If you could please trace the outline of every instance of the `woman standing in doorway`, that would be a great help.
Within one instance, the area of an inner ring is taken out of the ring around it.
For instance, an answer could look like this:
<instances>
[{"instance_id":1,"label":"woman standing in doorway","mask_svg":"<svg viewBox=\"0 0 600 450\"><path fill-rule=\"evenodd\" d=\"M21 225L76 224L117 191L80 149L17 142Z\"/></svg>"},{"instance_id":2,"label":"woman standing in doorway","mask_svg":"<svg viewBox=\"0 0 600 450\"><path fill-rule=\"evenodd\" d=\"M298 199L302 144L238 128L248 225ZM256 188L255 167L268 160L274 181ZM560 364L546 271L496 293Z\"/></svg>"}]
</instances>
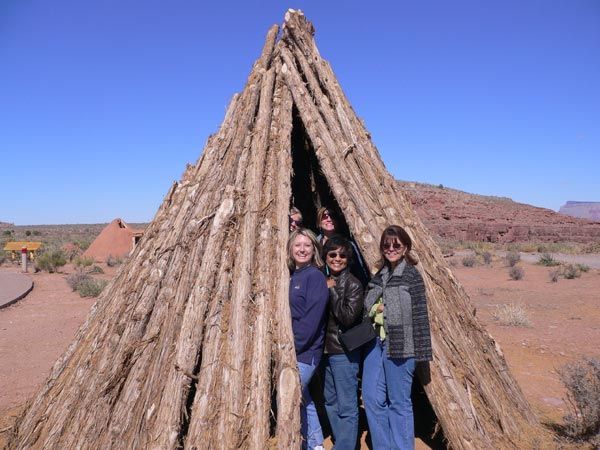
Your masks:
<instances>
[{"instance_id":1,"label":"woman standing in doorway","mask_svg":"<svg viewBox=\"0 0 600 450\"><path fill-rule=\"evenodd\" d=\"M399 226L391 225L383 231L380 241L380 250L383 266L370 282L365 300L365 307L374 323L378 336L368 347L363 370L362 393L374 450L391 448L405 450L414 448L414 422L411 397L411 390L416 362L432 360L432 352L424 281L415 266L418 261L411 251L413 242L407 232Z\"/></svg>"},{"instance_id":2,"label":"woman standing in doorway","mask_svg":"<svg viewBox=\"0 0 600 450\"><path fill-rule=\"evenodd\" d=\"M361 356L361 348L350 351L343 347L339 339L339 334L360 323L363 316L363 288L359 280L350 273L349 266L354 255L349 240L335 234L326 241L323 252L329 275L327 282L329 289L329 302L327 326L325 342L325 377L324 388L325 406L335 443L334 450L354 450L356 444L358 431L358 378Z\"/></svg>"},{"instance_id":3,"label":"woman standing in doorway","mask_svg":"<svg viewBox=\"0 0 600 450\"><path fill-rule=\"evenodd\" d=\"M288 264L291 274L289 292L289 300L296 355L302 390L301 421L303 441L303 448L310 450L318 450L323 449L323 436L315 405L310 394L308 385L322 356L324 343L326 311L329 293L325 277L320 269L323 265L320 253L320 247L316 237L312 231L302 228L298 228L291 233L287 244Z\"/></svg>"}]
</instances>

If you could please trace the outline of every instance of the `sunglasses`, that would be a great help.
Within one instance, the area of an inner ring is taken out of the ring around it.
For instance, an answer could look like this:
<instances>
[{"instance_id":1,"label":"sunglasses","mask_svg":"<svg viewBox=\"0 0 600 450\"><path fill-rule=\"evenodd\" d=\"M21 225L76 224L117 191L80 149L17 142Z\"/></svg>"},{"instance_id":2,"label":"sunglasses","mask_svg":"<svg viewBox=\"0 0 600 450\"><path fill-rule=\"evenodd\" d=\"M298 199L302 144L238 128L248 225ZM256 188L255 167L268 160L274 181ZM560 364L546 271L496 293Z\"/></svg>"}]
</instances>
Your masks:
<instances>
[{"instance_id":1,"label":"sunglasses","mask_svg":"<svg viewBox=\"0 0 600 450\"><path fill-rule=\"evenodd\" d=\"M333 252L327 252L327 257L331 259L334 259L339 257L341 259L347 259L347 255L345 253L341 253L331 251Z\"/></svg>"},{"instance_id":2,"label":"sunglasses","mask_svg":"<svg viewBox=\"0 0 600 450\"><path fill-rule=\"evenodd\" d=\"M301 221L303 220L295 220L290 217L289 218L289 225L294 225L301 226L303 222Z\"/></svg>"},{"instance_id":3,"label":"sunglasses","mask_svg":"<svg viewBox=\"0 0 600 450\"><path fill-rule=\"evenodd\" d=\"M386 250L392 250L390 249L398 250L405 246L404 245L398 242L385 242L383 245L383 249Z\"/></svg>"},{"instance_id":4,"label":"sunglasses","mask_svg":"<svg viewBox=\"0 0 600 450\"><path fill-rule=\"evenodd\" d=\"M329 212L327 212L327 211L322 214L322 219L333 219L332 213L331 215Z\"/></svg>"}]
</instances>

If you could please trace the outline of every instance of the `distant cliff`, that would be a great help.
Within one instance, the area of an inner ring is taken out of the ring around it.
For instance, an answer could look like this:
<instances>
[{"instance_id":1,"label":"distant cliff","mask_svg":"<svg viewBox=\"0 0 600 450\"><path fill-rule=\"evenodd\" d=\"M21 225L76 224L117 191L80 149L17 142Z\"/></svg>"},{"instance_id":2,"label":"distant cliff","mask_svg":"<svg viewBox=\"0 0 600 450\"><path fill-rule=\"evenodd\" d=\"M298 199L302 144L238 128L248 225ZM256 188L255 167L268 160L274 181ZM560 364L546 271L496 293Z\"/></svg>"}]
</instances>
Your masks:
<instances>
[{"instance_id":1,"label":"distant cliff","mask_svg":"<svg viewBox=\"0 0 600 450\"><path fill-rule=\"evenodd\" d=\"M586 243L600 240L600 219L596 222L563 215L551 210L515 202L508 198L472 194L445 187L420 183L399 181L399 186L408 197L420 218L432 232L443 238L459 240L505 243L530 241L539 242L577 242Z\"/></svg>"},{"instance_id":2,"label":"distant cliff","mask_svg":"<svg viewBox=\"0 0 600 450\"><path fill-rule=\"evenodd\" d=\"M582 218L596 221L600 221L600 202L589 202L571 201L567 201L565 205L561 206L559 213L574 217Z\"/></svg>"}]
</instances>

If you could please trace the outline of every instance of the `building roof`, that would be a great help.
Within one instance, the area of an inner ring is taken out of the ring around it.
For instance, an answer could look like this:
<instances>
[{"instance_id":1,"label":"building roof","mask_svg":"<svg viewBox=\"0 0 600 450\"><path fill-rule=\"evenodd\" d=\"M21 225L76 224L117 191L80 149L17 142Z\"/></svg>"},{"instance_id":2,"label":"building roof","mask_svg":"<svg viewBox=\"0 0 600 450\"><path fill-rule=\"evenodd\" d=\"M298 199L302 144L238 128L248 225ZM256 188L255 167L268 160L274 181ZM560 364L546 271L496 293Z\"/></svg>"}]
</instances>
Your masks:
<instances>
[{"instance_id":1,"label":"building roof","mask_svg":"<svg viewBox=\"0 0 600 450\"><path fill-rule=\"evenodd\" d=\"M30 251L36 251L42 246L42 242L24 241L12 241L6 243L4 249L6 251L21 251L22 248L25 247Z\"/></svg>"}]
</instances>

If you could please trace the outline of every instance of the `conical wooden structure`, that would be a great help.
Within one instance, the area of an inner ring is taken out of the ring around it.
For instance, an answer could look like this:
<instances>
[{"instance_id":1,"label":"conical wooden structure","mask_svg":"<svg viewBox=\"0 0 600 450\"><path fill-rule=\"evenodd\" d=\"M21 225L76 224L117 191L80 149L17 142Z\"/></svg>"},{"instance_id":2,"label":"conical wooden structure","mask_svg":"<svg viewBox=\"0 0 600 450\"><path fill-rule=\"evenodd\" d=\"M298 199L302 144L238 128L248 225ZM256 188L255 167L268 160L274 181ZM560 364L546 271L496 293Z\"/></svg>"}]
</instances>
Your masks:
<instances>
[{"instance_id":1,"label":"conical wooden structure","mask_svg":"<svg viewBox=\"0 0 600 450\"><path fill-rule=\"evenodd\" d=\"M234 96L219 132L209 138L199 163L187 168L181 181L173 185L134 253L96 303L86 323L16 425L10 447L56 449L299 448L299 387L288 307L288 279L285 246L288 235L288 210L292 201L309 217L322 202L337 208L371 268L376 267L378 238L383 228L392 223L404 225L413 236L428 291L435 361L421 375L427 397L448 445L455 449L530 448L544 435L494 340L478 323L465 292L448 269L439 250L386 169L365 128L349 104L329 64L321 58L313 40L314 29L301 12L289 10L281 31L274 25L242 93Z\"/></svg>"}]
</instances>

